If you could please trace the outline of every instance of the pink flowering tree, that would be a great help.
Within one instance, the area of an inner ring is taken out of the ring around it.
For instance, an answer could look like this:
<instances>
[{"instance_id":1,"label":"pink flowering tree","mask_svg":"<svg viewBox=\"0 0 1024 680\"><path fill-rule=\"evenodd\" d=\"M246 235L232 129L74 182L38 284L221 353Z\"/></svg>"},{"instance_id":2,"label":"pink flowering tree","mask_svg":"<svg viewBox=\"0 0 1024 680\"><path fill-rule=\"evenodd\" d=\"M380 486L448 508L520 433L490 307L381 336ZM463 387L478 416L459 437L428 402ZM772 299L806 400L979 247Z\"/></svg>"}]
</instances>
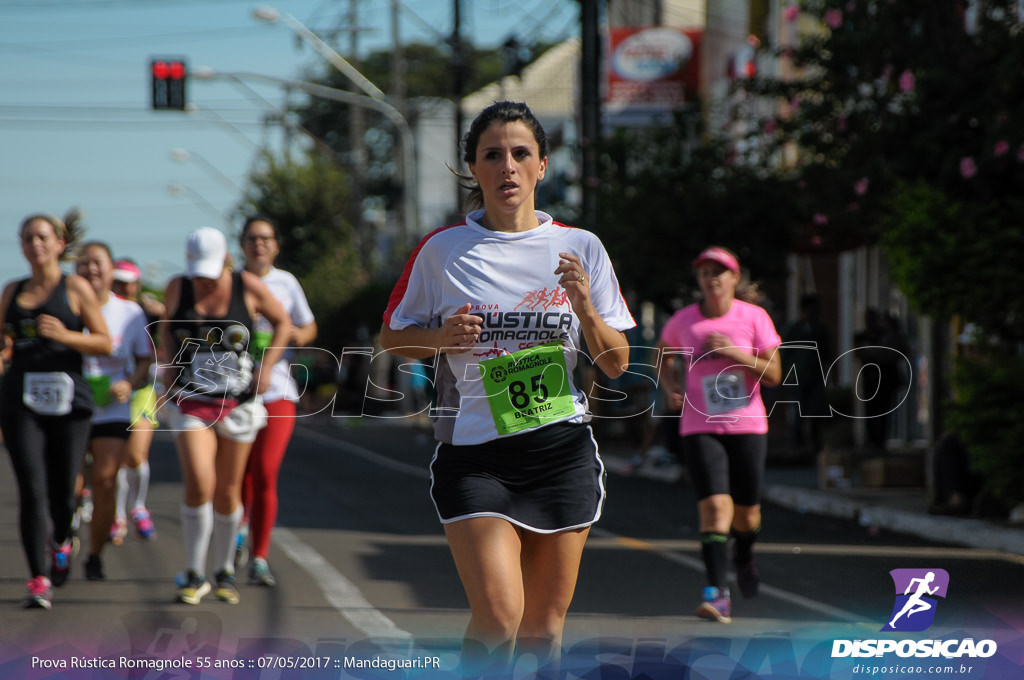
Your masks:
<instances>
[{"instance_id":1,"label":"pink flowering tree","mask_svg":"<svg viewBox=\"0 0 1024 680\"><path fill-rule=\"evenodd\" d=\"M761 46L792 65L798 76L783 80L767 74L738 84L749 96L776 99L780 112L741 148L758 150L756 158L768 171L794 179L785 198L799 216L796 239L810 243L814 236L825 248L840 250L865 244L883 244L893 260L901 287L926 313L943 317L968 311L987 317L970 319L987 327L1014 326L1000 329L1012 341L1024 341L1024 294L1016 279L995 279L978 289L941 290L966 252L986 253L994 243L1007 248L1005 232L1016 235L1012 252L1024 255L1024 156L1016 151L1024 146L1024 80L1019 76L1024 57L1024 24L1018 0L987 0L978 11L965 11L966 3L925 0L801 0L786 6L782 21L801 27L797 44ZM931 188L959 211L961 222L942 225L943 236L921 240L902 194L916 194L919 184ZM796 166L780 168L772 164L777 156L764 153L764 146L798 148ZM987 308L973 297L981 291L999 291L1001 311ZM933 269L918 267L922 248L937 250ZM1014 299L1014 322L1007 322L1004 303Z\"/></svg>"},{"instance_id":2,"label":"pink flowering tree","mask_svg":"<svg viewBox=\"0 0 1024 680\"><path fill-rule=\"evenodd\" d=\"M766 172L793 180L784 184L786 202L797 216L796 239L837 251L871 243L884 246L894 264L899 284L924 313L942 317L959 314L996 332L1011 344L1024 342L1024 293L1016 275L1007 278L999 267L986 267L971 277L980 287L964 287L947 275L966 263L990 259L996 246L1000 254L1024 256L1024 87L1019 68L1024 61L1024 20L1018 0L990 0L967 12L966 3L925 0L802 0L787 5L782 21L801 28L796 44L761 46L792 66L796 77L779 78L768 73L737 84L747 96L773 99L780 104L769 125L747 126L758 134L738 147L758 152L747 161L761 164ZM911 197L924 195L941 197L946 207L936 212L958 217L932 223L929 236L919 231ZM798 149L795 164L780 168L765 147Z\"/></svg>"},{"instance_id":3,"label":"pink flowering tree","mask_svg":"<svg viewBox=\"0 0 1024 680\"><path fill-rule=\"evenodd\" d=\"M1018 0L990 0L974 3L928 0L801 0L782 19L802 28L796 44L762 46L790 64L797 76L787 80L764 76L739 84L748 96L778 100L780 109L767 144L798 149L796 164L782 168L767 163L764 170L796 180L782 185L785 200L799 217L796 240L834 250L878 244L887 252L898 284L918 310L938 320L957 318L984 328L984 351L970 353L979 358L961 361L956 384L957 401L948 421L976 453L986 476L999 477L997 493L1008 502L1024 501L1024 449L1000 447L992 438L996 431L1024 438L1024 422L1007 408L984 414L987 402L968 396L984 394L1003 404L1024 404L1024 383L995 377L1024 374L1024 295L1018 262L1024 261L1024 162L1024 20ZM758 158L772 158L763 152L766 134L759 134ZM968 370L974 360L988 368ZM991 419L1003 417L998 428Z\"/></svg>"}]
</instances>

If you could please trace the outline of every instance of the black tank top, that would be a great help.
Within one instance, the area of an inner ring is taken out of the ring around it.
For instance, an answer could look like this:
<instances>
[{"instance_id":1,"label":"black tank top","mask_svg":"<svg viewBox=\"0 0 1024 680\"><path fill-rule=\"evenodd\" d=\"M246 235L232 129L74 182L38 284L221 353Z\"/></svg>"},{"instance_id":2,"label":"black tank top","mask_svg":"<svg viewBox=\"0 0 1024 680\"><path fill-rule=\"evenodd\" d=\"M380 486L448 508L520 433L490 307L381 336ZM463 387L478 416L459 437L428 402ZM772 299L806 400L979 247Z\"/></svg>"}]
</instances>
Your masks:
<instances>
[{"instance_id":1,"label":"black tank top","mask_svg":"<svg viewBox=\"0 0 1024 680\"><path fill-rule=\"evenodd\" d=\"M253 322L245 302L241 272L233 272L231 280L231 295L228 310L222 318L199 314L195 308L195 295L192 280L182 278L180 300L169 321L175 349L174 363L182 368L174 384L176 395L181 398L214 401L228 400L243 401L253 396L251 341Z\"/></svg>"},{"instance_id":2,"label":"black tank top","mask_svg":"<svg viewBox=\"0 0 1024 680\"><path fill-rule=\"evenodd\" d=\"M73 312L68 301L66 276L62 275L61 279L48 299L36 308L28 309L19 306L17 299L29 279L18 280L4 319L4 332L13 342L12 360L0 389L2 408L26 407L44 415L63 415L69 405L71 410L91 412L93 405L92 393L82 374L83 357L81 353L61 343L38 336L37 316L48 314L60 320L68 330L80 332L85 328L81 317ZM71 391L63 393L62 382ZM67 375L70 381L62 379L59 374Z\"/></svg>"}]
</instances>

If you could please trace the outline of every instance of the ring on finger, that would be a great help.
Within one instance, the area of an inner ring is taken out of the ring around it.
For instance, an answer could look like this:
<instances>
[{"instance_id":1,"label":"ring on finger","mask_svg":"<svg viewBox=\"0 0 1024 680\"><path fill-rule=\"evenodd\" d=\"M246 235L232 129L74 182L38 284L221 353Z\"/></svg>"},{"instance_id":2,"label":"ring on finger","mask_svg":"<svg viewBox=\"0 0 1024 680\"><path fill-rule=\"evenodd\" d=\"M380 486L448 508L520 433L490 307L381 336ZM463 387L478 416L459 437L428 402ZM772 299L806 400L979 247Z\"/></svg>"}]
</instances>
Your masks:
<instances>
[{"instance_id":1,"label":"ring on finger","mask_svg":"<svg viewBox=\"0 0 1024 680\"><path fill-rule=\"evenodd\" d=\"M582 272L578 272L578 277L577 281L581 283L586 281L586 277L585 276Z\"/></svg>"}]
</instances>

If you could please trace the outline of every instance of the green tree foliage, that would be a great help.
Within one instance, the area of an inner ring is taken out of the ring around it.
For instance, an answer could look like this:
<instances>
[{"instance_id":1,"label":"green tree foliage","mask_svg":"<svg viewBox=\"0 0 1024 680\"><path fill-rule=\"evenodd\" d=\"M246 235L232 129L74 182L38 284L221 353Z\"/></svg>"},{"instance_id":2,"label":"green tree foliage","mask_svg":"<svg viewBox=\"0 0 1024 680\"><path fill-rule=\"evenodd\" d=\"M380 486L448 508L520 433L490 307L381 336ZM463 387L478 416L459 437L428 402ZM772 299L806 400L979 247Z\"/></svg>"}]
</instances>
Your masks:
<instances>
[{"instance_id":1,"label":"green tree foliage","mask_svg":"<svg viewBox=\"0 0 1024 680\"><path fill-rule=\"evenodd\" d=\"M453 99L456 93L451 49L443 44L411 44L403 46L405 98L430 97ZM337 152L344 154L351 152L348 130L352 107L348 104L322 99L314 99L297 111L302 125L329 144ZM382 115L372 111L365 111L366 128L380 130L363 138L369 145L367 173L369 183L382 182L392 174L396 145L393 127ZM500 50L491 49L483 50L467 44L464 48L463 95L473 92L503 76L503 64ZM359 71L386 94L392 91L391 50L380 50L370 54L358 64ZM328 87L364 94L344 75L329 65L311 76L317 82ZM387 186L383 183L376 189L387 191Z\"/></svg>"},{"instance_id":2,"label":"green tree foliage","mask_svg":"<svg viewBox=\"0 0 1024 680\"><path fill-rule=\"evenodd\" d=\"M453 57L452 50L446 45L415 43L402 46L405 63L405 89L407 98L424 97L454 98ZM497 49L482 49L467 43L463 46L464 58L464 93L471 93L500 78L505 74L501 51ZM372 53L361 63L360 70L373 82L385 92L392 92L391 50L380 50ZM543 52L544 45L537 48Z\"/></svg>"},{"instance_id":3,"label":"green tree foliage","mask_svg":"<svg viewBox=\"0 0 1024 680\"><path fill-rule=\"evenodd\" d=\"M345 218L349 208L348 173L333 161L317 154L303 154L300 159L294 160L289 156L279 159L265 153L258 168L251 173L246 197L238 209L245 214L258 213L271 217L278 226L280 253L277 262L280 267L298 274L307 272L317 260L340 245L348 244L352 239L352 228Z\"/></svg>"},{"instance_id":4,"label":"green tree foliage","mask_svg":"<svg viewBox=\"0 0 1024 680\"><path fill-rule=\"evenodd\" d=\"M357 326L356 321L345 316L345 306L356 297L369 278L350 225L345 216L350 213L349 174L332 160L317 154L307 154L299 160L276 159L267 154L259 168L250 175L248 194L238 210L244 214L261 214L270 217L277 224L280 253L276 262L277 266L293 273L300 280L320 327L320 346L330 349L340 348Z\"/></svg>"},{"instance_id":5,"label":"green tree foliage","mask_svg":"<svg viewBox=\"0 0 1024 680\"><path fill-rule=\"evenodd\" d=\"M968 446L972 454L972 467L985 479L986 491L994 499L1000 501L1008 509L1024 498L1024 448L1020 444L1024 435L1024 402L1021 398L1021 386L1024 382L1024 359L1017 354L998 350L986 356L965 357L958 364L955 379L959 396L949 415L950 426Z\"/></svg>"},{"instance_id":6,"label":"green tree foliage","mask_svg":"<svg viewBox=\"0 0 1024 680\"><path fill-rule=\"evenodd\" d=\"M796 160L781 169L796 180L784 196L804 218L803 239L838 249L881 242L894 262L896 279L920 311L940 317L955 312L990 327L1003 326L999 311L981 301L990 297L1022 299L1013 268L997 266L985 275L948 276L966 264L980 265L985 253L1001 253L1009 261L1024 256L1024 203L1018 195L1024 179L1024 81L1020 76L1024 42L1019 3L1014 0L987 0L975 14L965 14L966 3L928 0L806 0L784 7L782 19L802 29L798 44L767 46L795 76L763 77L744 83L743 92L779 104L755 122L747 146L769 170L788 149Z\"/></svg>"},{"instance_id":7,"label":"green tree foliage","mask_svg":"<svg viewBox=\"0 0 1024 680\"><path fill-rule=\"evenodd\" d=\"M352 109L350 105L330 100L313 98L297 111L301 124L312 133L323 140L347 163L354 151L365 154L364 190L371 202L376 202L389 210L394 209L400 196L401 188L394 180L399 147L394 126L380 113L363 109L365 131L361 138L363 148L354 150L349 134ZM456 97L452 49L447 44L415 44L403 45L405 95L407 99L426 97L452 99ZM504 67L501 49L481 49L467 43L463 46L463 97L504 76ZM358 70L386 94L392 92L391 50L380 50L371 53L358 64ZM363 94L347 77L329 65L309 77L327 87ZM531 52L540 55L548 45L536 45ZM414 111L406 115L411 124Z\"/></svg>"},{"instance_id":8,"label":"green tree foliage","mask_svg":"<svg viewBox=\"0 0 1024 680\"><path fill-rule=\"evenodd\" d=\"M783 19L801 27L799 44L768 46L794 76L755 78L743 92L781 105L755 123L748 145L770 163L795 150L795 162L785 167L801 190L785 196L801 213L818 217L807 224L804 235L834 248L880 243L890 258L896 282L917 309L940 320L956 315L983 327L987 347L975 349L982 357L963 361L954 379L956 395L948 423L973 453L976 466L1007 502L1024 496L1024 467L1012 452L1021 434L1024 370L1019 347L1024 340L1024 301L1018 263L1024 260L1024 104L1024 16L1017 0L987 0L970 3L945 0L801 0L783 8Z\"/></svg>"},{"instance_id":9,"label":"green tree foliage","mask_svg":"<svg viewBox=\"0 0 1024 680\"><path fill-rule=\"evenodd\" d=\"M901 288L917 306L938 318L958 316L978 324L1000 345L1011 347L1024 340L1024 295L1021 291L1020 262L1024 261L1024 229L1009 220L1024 220L1018 197L1008 195L1004 200L991 202L958 200L924 180L898 183L888 204L888 213L882 218L883 233L881 241L899 278Z\"/></svg>"},{"instance_id":10,"label":"green tree foliage","mask_svg":"<svg viewBox=\"0 0 1024 680\"><path fill-rule=\"evenodd\" d=\"M795 220L790 205L776 199L789 180L761 172L750 166L729 162L726 144L702 137L696 126L694 114L678 114L671 126L619 129L602 142L599 156L601 236L614 261L622 288L644 300L652 300L668 311L694 287L689 259L710 244L732 248L757 280L784 275L785 252L790 244L789 231Z\"/></svg>"}]
</instances>

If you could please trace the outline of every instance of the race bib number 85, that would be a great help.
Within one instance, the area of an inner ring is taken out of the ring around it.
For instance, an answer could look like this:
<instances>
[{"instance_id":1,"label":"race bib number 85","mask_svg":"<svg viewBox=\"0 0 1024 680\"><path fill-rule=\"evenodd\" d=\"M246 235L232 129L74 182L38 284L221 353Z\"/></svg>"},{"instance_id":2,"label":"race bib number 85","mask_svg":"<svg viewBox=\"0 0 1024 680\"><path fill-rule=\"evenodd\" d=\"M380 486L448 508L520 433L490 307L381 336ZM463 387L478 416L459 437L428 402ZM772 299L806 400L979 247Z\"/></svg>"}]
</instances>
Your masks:
<instances>
[{"instance_id":1,"label":"race bib number 85","mask_svg":"<svg viewBox=\"0 0 1024 680\"><path fill-rule=\"evenodd\" d=\"M481 362L480 367L490 409L499 435L512 434L573 415L575 411L562 345L556 342L525 349L511 354Z\"/></svg>"}]
</instances>

